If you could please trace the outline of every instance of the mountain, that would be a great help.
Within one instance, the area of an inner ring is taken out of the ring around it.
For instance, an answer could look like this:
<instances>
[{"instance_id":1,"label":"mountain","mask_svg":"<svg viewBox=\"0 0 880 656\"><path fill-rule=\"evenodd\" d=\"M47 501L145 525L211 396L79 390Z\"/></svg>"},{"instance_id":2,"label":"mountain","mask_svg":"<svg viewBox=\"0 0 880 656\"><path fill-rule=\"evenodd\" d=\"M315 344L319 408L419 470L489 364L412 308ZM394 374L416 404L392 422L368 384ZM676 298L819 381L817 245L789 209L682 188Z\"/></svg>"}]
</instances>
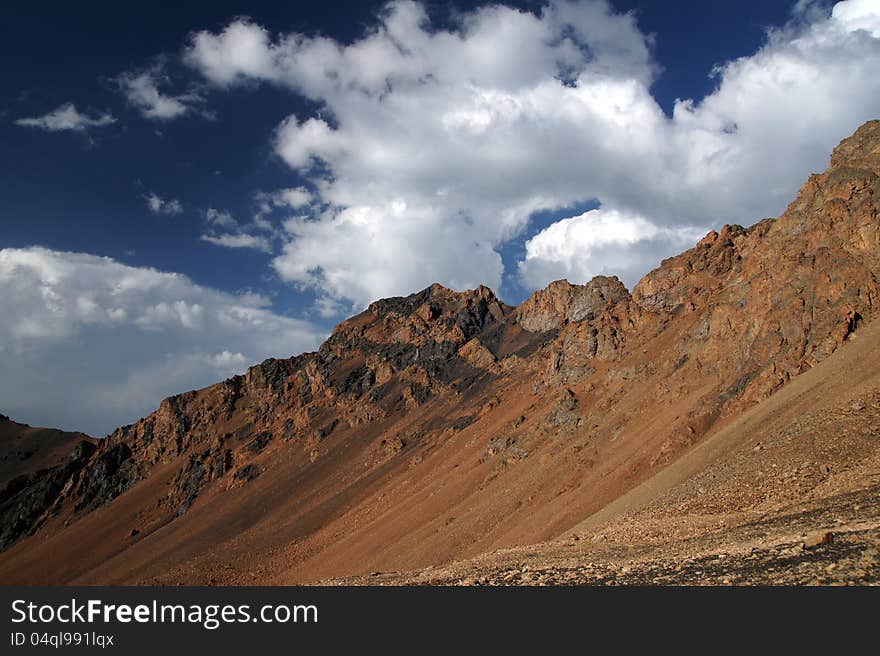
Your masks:
<instances>
[{"instance_id":1,"label":"mountain","mask_svg":"<svg viewBox=\"0 0 880 656\"><path fill-rule=\"evenodd\" d=\"M811 176L785 213L747 228L727 225L646 275L630 293L615 277L598 277L581 286L558 280L517 307L505 305L486 287L460 293L435 285L409 297L380 300L339 326L316 353L266 361L215 386L165 399L155 413L106 437L96 448L2 493L3 545L0 580L9 583L290 583L433 566L495 550L548 541L578 530L588 536L629 497L674 469L772 401L801 373L815 375L830 357L865 333L880 303L880 122L872 120L836 148L826 173ZM796 494L810 496L826 480L804 477ZM57 483L58 494L39 493L47 476ZM710 490L740 479L725 477L701 486ZM748 433L759 442L769 418ZM869 441L865 458L873 458L880 445Z\"/></svg>"},{"instance_id":2,"label":"mountain","mask_svg":"<svg viewBox=\"0 0 880 656\"><path fill-rule=\"evenodd\" d=\"M0 545L8 544L24 533L39 527L59 496L69 472L85 462L95 451L97 442L84 434L43 428L37 428L15 422L0 413ZM39 500L35 503L25 499Z\"/></svg>"},{"instance_id":3,"label":"mountain","mask_svg":"<svg viewBox=\"0 0 880 656\"><path fill-rule=\"evenodd\" d=\"M793 380L771 398L746 411L666 467L579 524L544 543L489 553L453 563L406 572L379 572L321 583L454 585L691 584L880 584L880 321L859 330L847 346Z\"/></svg>"},{"instance_id":4,"label":"mountain","mask_svg":"<svg viewBox=\"0 0 880 656\"><path fill-rule=\"evenodd\" d=\"M96 441L83 433L62 431L55 429L37 428L15 422L5 415L0 414L0 488L4 487L15 477L53 468L63 464L70 454L72 448L82 440L94 445Z\"/></svg>"}]
</instances>

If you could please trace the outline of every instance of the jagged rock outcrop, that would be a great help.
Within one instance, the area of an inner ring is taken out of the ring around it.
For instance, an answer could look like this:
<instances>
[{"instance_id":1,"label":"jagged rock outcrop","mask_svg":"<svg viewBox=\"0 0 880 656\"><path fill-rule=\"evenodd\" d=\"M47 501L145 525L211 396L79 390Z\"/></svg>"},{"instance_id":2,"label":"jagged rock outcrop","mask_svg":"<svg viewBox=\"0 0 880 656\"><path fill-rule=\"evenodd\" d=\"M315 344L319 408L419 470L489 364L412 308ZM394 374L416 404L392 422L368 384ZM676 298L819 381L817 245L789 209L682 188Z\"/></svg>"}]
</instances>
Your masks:
<instances>
[{"instance_id":1,"label":"jagged rock outcrop","mask_svg":"<svg viewBox=\"0 0 880 656\"><path fill-rule=\"evenodd\" d=\"M555 330L566 324L594 320L598 315L619 303L629 302L630 295L625 286L615 277L597 276L584 285L573 285L566 280L559 280L551 283L544 289L536 292L517 309L516 315L519 325L529 332L539 332Z\"/></svg>"},{"instance_id":2,"label":"jagged rock outcrop","mask_svg":"<svg viewBox=\"0 0 880 656\"><path fill-rule=\"evenodd\" d=\"M100 462L96 462L93 467L86 467L92 464L89 459L96 450L95 444L82 439L74 448L66 462L47 469L42 469L13 478L0 492L0 548L5 548L21 537L31 533L40 527L51 512L57 512L59 502L64 500L64 492L82 481L84 476L89 476L93 481L99 480L102 472Z\"/></svg>"},{"instance_id":3,"label":"jagged rock outcrop","mask_svg":"<svg viewBox=\"0 0 880 656\"><path fill-rule=\"evenodd\" d=\"M83 434L67 432L54 429L36 428L15 422L5 415L0 415L0 550L39 527L56 506L66 487L70 486L96 450L95 441Z\"/></svg>"}]
</instances>

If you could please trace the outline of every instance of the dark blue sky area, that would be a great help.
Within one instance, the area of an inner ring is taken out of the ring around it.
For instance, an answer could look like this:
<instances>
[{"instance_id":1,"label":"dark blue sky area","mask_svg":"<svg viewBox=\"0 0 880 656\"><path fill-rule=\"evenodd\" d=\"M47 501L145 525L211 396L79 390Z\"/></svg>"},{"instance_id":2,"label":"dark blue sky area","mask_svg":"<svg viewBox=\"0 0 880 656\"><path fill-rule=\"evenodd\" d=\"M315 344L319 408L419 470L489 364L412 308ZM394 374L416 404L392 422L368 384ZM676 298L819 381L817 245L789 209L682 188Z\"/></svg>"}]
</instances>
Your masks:
<instances>
[{"instance_id":1,"label":"dark blue sky area","mask_svg":"<svg viewBox=\"0 0 880 656\"><path fill-rule=\"evenodd\" d=\"M199 214L209 207L225 209L244 220L254 213L253 194L298 184L296 176L272 152L271 131L289 114L309 110L290 92L266 86L230 93L208 93L215 120L189 119L160 124L142 119L120 96L111 79L126 70L143 68L158 55L169 54L170 72L196 78L174 61L192 30L221 28L236 16L247 15L275 32L319 32L347 42L361 35L381 3L350 2L214 3L183 2L158 7L140 3L4 3L5 17L0 30L0 53L6 65L0 97L0 247L36 245L111 256L123 262L185 273L199 283L230 291L254 290L276 295L275 310L297 315L312 299L272 280L267 253L222 249L198 239L205 229ZM766 27L786 23L792 2L640 2L614 1L619 10L636 9L641 30L656 35L654 56L664 70L652 91L667 113L677 97L701 98L714 87L708 75L715 64L753 52L763 43ZM15 126L16 118L41 115L70 100L90 115L109 111L120 120L116 124L87 133L49 133ZM149 213L143 196L150 191L182 201L184 211L174 217ZM455 7L467 9L471 3L429 3L429 10L441 25ZM509 266L522 251L525 235L502 249ZM566 214L547 213L534 218L531 234ZM515 282L506 282L504 292L515 303L523 293ZM535 9L538 3L512 3Z\"/></svg>"}]
</instances>

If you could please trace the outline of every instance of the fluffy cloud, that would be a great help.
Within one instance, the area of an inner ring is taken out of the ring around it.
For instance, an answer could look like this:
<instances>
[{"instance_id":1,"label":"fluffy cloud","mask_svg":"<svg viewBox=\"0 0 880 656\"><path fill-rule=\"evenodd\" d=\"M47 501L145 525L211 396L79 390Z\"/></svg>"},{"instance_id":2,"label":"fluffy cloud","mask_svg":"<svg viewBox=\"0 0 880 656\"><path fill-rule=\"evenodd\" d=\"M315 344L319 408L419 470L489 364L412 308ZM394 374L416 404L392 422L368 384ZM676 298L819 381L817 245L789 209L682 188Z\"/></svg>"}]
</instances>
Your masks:
<instances>
[{"instance_id":1,"label":"fluffy cloud","mask_svg":"<svg viewBox=\"0 0 880 656\"><path fill-rule=\"evenodd\" d=\"M616 14L606 2L555 0L535 14L497 5L462 13L450 29L433 26L421 4L403 1L389 3L376 26L351 43L301 34L274 35L254 23L238 19L219 32L195 33L185 52L185 60L219 88L260 81L285 87L319 104L321 112L312 116L290 115L275 131L275 150L316 192L307 215L286 221L287 242L273 265L283 279L319 290L328 308L344 302L360 306L377 297L409 292L436 280L459 288L483 283L498 287L505 272L498 247L527 231L531 215L597 200L603 211L570 218L534 237L519 270L532 287L564 274L577 282L597 271L618 273L631 282L697 232L725 222L748 224L781 211L810 171L824 169L831 148L864 121L880 113L880 37L877 32L878 0L849 0L828 11L801 10L786 28L770 32L760 51L716 68L717 89L704 99L679 101L668 117L649 92L657 73L648 39L630 14ZM564 233L590 252L579 257L558 241ZM632 230L645 230L638 238L622 239Z\"/></svg>"},{"instance_id":2,"label":"fluffy cloud","mask_svg":"<svg viewBox=\"0 0 880 656\"><path fill-rule=\"evenodd\" d=\"M155 214L168 215L176 215L183 212L182 205L179 200L173 199L164 199L153 192L151 192L144 197L151 212Z\"/></svg>"},{"instance_id":3,"label":"fluffy cloud","mask_svg":"<svg viewBox=\"0 0 880 656\"><path fill-rule=\"evenodd\" d=\"M300 187L280 189L270 193L261 192L257 194L256 198L259 208L260 214L267 214L278 208L300 209L307 206L314 200L314 196L309 190L301 186Z\"/></svg>"},{"instance_id":4,"label":"fluffy cloud","mask_svg":"<svg viewBox=\"0 0 880 656\"><path fill-rule=\"evenodd\" d=\"M524 281L532 288L542 287L549 281L569 277L578 280L587 280L597 275L618 275L630 289L644 273L645 262L657 262L667 254L688 248L706 233L700 228L657 226L641 216L623 214L617 211L600 208L576 216L557 221L526 242L526 254L519 266Z\"/></svg>"},{"instance_id":5,"label":"fluffy cloud","mask_svg":"<svg viewBox=\"0 0 880 656\"><path fill-rule=\"evenodd\" d=\"M205 222L211 226L230 229L231 228L238 228L238 223L231 214L231 213L225 210L219 210L215 208L210 208L205 211Z\"/></svg>"},{"instance_id":6,"label":"fluffy cloud","mask_svg":"<svg viewBox=\"0 0 880 656\"><path fill-rule=\"evenodd\" d=\"M14 124L25 127L30 127L52 132L63 131L72 131L83 132L90 128L108 126L117 121L110 113L98 115L93 117L79 112L73 103L67 102L53 111L39 117L21 118L16 120Z\"/></svg>"},{"instance_id":7,"label":"fluffy cloud","mask_svg":"<svg viewBox=\"0 0 880 656\"><path fill-rule=\"evenodd\" d=\"M259 194L258 198L261 208L252 221L244 224L239 223L228 211L210 208L205 212L204 216L209 232L200 236L201 240L223 247L239 249L253 249L268 253L272 253L272 239L277 236L274 226L263 216L282 201L277 201L273 206L273 200L278 194L271 195ZM218 232L224 230L232 232Z\"/></svg>"},{"instance_id":8,"label":"fluffy cloud","mask_svg":"<svg viewBox=\"0 0 880 656\"><path fill-rule=\"evenodd\" d=\"M225 234L215 235L206 234L201 236L201 240L220 246L230 248L243 248L254 249L269 253L271 252L271 246L269 242L265 237L242 233L238 234L224 233Z\"/></svg>"},{"instance_id":9,"label":"fluffy cloud","mask_svg":"<svg viewBox=\"0 0 880 656\"><path fill-rule=\"evenodd\" d=\"M847 30L863 30L869 32L874 38L880 38L880 7L872 0L849 0L835 5L832 11L833 18L841 23Z\"/></svg>"},{"instance_id":10,"label":"fluffy cloud","mask_svg":"<svg viewBox=\"0 0 880 656\"><path fill-rule=\"evenodd\" d=\"M175 95L162 94L159 87L168 81L163 72L161 64L142 71L124 73L115 78L120 90L130 104L134 107L146 118L155 120L166 121L188 114L197 113L208 115L198 106L205 101L200 94L193 92Z\"/></svg>"},{"instance_id":11,"label":"fluffy cloud","mask_svg":"<svg viewBox=\"0 0 880 656\"><path fill-rule=\"evenodd\" d=\"M7 319L0 323L0 397L4 413L29 423L84 430L98 436L153 410L163 397L215 382L267 357L291 355L316 347L322 333L308 322L281 316L267 308L265 298L251 294L236 296L199 286L183 275L127 266L108 258L36 248L0 250L0 291Z\"/></svg>"}]
</instances>

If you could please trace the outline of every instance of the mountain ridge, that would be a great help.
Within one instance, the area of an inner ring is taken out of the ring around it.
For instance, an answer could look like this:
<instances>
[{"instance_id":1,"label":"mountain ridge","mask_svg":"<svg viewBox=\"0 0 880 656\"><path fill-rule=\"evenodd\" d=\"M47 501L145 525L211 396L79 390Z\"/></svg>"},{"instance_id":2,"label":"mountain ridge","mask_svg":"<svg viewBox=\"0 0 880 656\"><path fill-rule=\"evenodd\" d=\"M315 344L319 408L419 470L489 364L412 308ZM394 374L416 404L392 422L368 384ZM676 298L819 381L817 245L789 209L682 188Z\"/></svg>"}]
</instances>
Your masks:
<instances>
[{"instance_id":1,"label":"mountain ridge","mask_svg":"<svg viewBox=\"0 0 880 656\"><path fill-rule=\"evenodd\" d=\"M417 566L507 545L529 543L563 532L663 467L744 410L766 399L793 377L825 360L875 316L878 304L880 164L880 122L872 120L836 148L826 173L812 175L782 216L747 227L725 226L648 273L630 292L616 278L600 276L581 286L558 280L512 308L485 287L458 293L436 284L409 296L381 300L339 325L316 352L265 361L221 383L165 399L154 413L110 434L80 466L63 472L63 491L50 501L26 486L0 503L0 514L39 516L2 542L0 576L9 577L15 562L32 562L40 550L21 551L32 532L46 544L61 545L109 506L132 505L128 529L116 528L109 547L100 547L62 580L131 581L202 580L215 551L169 553L162 563L146 557L138 543L167 538L168 544L180 544L189 533L211 535L211 545L239 544L257 569L275 561L291 582L376 566ZM239 563L224 580L247 581L247 563ZM414 474L431 457L439 463L417 481ZM283 508L291 509L291 516L272 526ZM401 486L416 490L408 500Z\"/></svg>"}]
</instances>

